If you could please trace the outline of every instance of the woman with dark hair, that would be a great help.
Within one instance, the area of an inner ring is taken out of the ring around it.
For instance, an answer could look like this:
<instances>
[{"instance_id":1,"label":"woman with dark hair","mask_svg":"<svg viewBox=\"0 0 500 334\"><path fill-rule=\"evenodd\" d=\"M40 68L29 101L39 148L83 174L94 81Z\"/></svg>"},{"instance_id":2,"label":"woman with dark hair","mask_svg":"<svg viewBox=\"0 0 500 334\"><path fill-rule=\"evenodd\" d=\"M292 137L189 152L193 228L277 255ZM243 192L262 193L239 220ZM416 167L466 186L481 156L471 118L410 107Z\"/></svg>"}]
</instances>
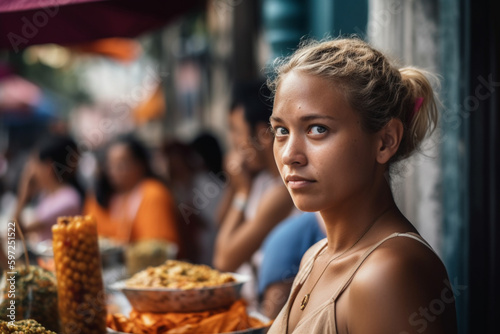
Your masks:
<instances>
[{"instance_id":1,"label":"woman with dark hair","mask_svg":"<svg viewBox=\"0 0 500 334\"><path fill-rule=\"evenodd\" d=\"M117 242L124 243L154 239L179 244L179 238L173 197L165 185L154 176L149 161L149 154L144 145L131 135L126 135L113 140L106 149L104 168L100 171L95 190L95 195L87 199L84 208L84 213L92 215L96 218L98 225L98 232L100 236L111 239Z\"/></svg>"},{"instance_id":2,"label":"woman with dark hair","mask_svg":"<svg viewBox=\"0 0 500 334\"><path fill-rule=\"evenodd\" d=\"M36 241L51 239L51 226L55 223L58 216L73 215L81 214L83 191L76 178L76 173L80 156L75 142L68 136L53 135L42 139L25 166L18 188L18 199L14 216L22 225L24 233L29 235ZM21 214L23 210L32 199L36 201L33 217L24 221Z\"/></svg>"}]
</instances>

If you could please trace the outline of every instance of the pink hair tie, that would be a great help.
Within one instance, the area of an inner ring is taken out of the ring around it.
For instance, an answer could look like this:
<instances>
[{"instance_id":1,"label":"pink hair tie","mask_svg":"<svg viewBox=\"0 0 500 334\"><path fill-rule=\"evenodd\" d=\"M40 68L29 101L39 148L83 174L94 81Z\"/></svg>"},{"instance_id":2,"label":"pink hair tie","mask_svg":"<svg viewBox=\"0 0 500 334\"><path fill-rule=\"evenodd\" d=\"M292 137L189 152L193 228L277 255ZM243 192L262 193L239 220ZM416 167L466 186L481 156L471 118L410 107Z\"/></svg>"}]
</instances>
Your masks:
<instances>
[{"instance_id":1,"label":"pink hair tie","mask_svg":"<svg viewBox=\"0 0 500 334\"><path fill-rule=\"evenodd\" d=\"M410 122L413 121L414 118L421 108L423 103L424 99L423 97L418 97L415 102L414 109L411 116L410 121Z\"/></svg>"}]
</instances>

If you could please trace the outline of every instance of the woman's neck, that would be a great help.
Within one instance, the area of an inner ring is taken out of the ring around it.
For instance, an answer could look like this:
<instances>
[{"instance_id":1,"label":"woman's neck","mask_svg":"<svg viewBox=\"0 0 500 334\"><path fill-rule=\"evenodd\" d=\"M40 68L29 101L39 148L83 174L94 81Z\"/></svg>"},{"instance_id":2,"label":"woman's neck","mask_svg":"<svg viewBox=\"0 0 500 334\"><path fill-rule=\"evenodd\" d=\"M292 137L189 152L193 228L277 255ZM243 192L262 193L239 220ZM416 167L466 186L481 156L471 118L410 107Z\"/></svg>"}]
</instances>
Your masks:
<instances>
[{"instance_id":1,"label":"woman's neck","mask_svg":"<svg viewBox=\"0 0 500 334\"><path fill-rule=\"evenodd\" d=\"M357 242L360 237L364 236L364 233L378 224L389 211L398 210L394 200L388 183L385 181L376 189L364 192L355 198L351 199L349 202L320 212L325 223L326 233L328 241L328 253L337 254L344 251Z\"/></svg>"}]
</instances>

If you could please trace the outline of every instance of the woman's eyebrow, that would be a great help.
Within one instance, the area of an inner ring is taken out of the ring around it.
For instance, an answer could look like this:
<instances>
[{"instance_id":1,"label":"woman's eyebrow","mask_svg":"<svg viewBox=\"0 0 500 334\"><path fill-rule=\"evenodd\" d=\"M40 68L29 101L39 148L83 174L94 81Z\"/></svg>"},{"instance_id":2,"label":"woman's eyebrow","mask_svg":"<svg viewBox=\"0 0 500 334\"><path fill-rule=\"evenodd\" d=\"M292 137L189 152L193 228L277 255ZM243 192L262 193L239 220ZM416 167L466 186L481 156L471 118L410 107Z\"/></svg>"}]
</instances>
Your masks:
<instances>
[{"instance_id":1,"label":"woman's eyebrow","mask_svg":"<svg viewBox=\"0 0 500 334\"><path fill-rule=\"evenodd\" d=\"M270 116L270 119L268 120L278 122L282 122L282 119L278 117L274 116Z\"/></svg>"},{"instance_id":2,"label":"woman's eyebrow","mask_svg":"<svg viewBox=\"0 0 500 334\"><path fill-rule=\"evenodd\" d=\"M333 117L328 115L312 114L308 114L310 115L305 115L300 117L300 120L304 122L305 121L309 121L319 119L327 119L335 121L337 119Z\"/></svg>"},{"instance_id":3,"label":"woman's eyebrow","mask_svg":"<svg viewBox=\"0 0 500 334\"><path fill-rule=\"evenodd\" d=\"M300 117L300 121L303 122L305 122L318 119L327 119L331 120L336 121L337 119L331 116L327 115L313 114L308 114L310 115L305 115ZM284 121L280 118L275 116L271 116L270 119L270 121L278 122L282 122Z\"/></svg>"}]
</instances>

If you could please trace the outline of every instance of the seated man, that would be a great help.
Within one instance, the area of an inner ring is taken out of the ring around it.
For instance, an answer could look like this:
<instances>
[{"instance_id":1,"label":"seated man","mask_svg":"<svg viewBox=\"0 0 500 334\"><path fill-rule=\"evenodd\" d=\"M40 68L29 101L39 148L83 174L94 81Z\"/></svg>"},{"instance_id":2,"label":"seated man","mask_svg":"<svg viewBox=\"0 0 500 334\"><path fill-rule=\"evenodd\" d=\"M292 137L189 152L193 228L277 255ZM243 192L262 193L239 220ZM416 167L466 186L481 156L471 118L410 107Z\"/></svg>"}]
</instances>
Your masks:
<instances>
[{"instance_id":1,"label":"seated man","mask_svg":"<svg viewBox=\"0 0 500 334\"><path fill-rule=\"evenodd\" d=\"M216 268L222 271L236 271L256 277L256 272L259 266L258 251L267 235L273 228L290 215L299 212L294 206L290 196L279 174L273 155L273 136L269 129L269 118L271 114L271 102L264 101L270 92L262 94L265 89L262 81L241 86L239 92L234 96L230 115L232 150L226 161L226 169L229 175L229 181L226 194L225 207L220 217L219 229L215 244L213 264ZM257 306L257 296L256 281L244 285L243 294L252 307Z\"/></svg>"}]
</instances>

